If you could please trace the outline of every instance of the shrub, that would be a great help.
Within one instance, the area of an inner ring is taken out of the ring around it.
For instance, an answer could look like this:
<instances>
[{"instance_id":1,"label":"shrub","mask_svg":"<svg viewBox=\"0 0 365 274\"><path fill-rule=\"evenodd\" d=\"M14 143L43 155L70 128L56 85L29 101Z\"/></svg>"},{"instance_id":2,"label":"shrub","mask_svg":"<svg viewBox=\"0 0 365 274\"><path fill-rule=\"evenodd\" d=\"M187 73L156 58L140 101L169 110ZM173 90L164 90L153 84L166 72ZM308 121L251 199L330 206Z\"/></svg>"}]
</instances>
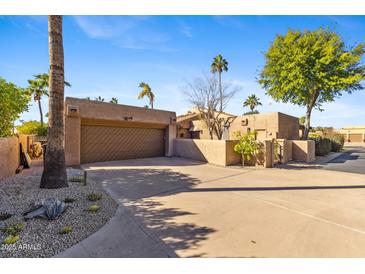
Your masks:
<instances>
[{"instance_id":1,"label":"shrub","mask_svg":"<svg viewBox=\"0 0 365 274\"><path fill-rule=\"evenodd\" d=\"M98 193L91 193L87 195L88 200L91 201L97 201L101 199L102 198L102 194Z\"/></svg>"},{"instance_id":2,"label":"shrub","mask_svg":"<svg viewBox=\"0 0 365 274\"><path fill-rule=\"evenodd\" d=\"M259 114L259 111L255 110L253 111L246 112L242 115L248 115Z\"/></svg>"},{"instance_id":3,"label":"shrub","mask_svg":"<svg viewBox=\"0 0 365 274\"><path fill-rule=\"evenodd\" d=\"M44 126L42 127L40 122L38 121L33 120L24 122L23 123L22 125L16 127L18 132L22 134L35 134L39 136L46 136L47 134L47 126Z\"/></svg>"},{"instance_id":4,"label":"shrub","mask_svg":"<svg viewBox=\"0 0 365 274\"><path fill-rule=\"evenodd\" d=\"M72 203L76 201L76 199L70 197L66 197L64 200L64 203Z\"/></svg>"},{"instance_id":5,"label":"shrub","mask_svg":"<svg viewBox=\"0 0 365 274\"><path fill-rule=\"evenodd\" d=\"M19 234L24 228L25 227L24 223L14 223L16 224L9 225L1 229L2 232L9 235L15 236Z\"/></svg>"},{"instance_id":6,"label":"shrub","mask_svg":"<svg viewBox=\"0 0 365 274\"><path fill-rule=\"evenodd\" d=\"M336 134L328 138L331 140L331 151L336 152L338 152L342 150L343 148L345 139L343 135Z\"/></svg>"},{"instance_id":7,"label":"shrub","mask_svg":"<svg viewBox=\"0 0 365 274\"><path fill-rule=\"evenodd\" d=\"M0 212L0 221L3 221L9 219L12 215L8 213L4 212Z\"/></svg>"},{"instance_id":8,"label":"shrub","mask_svg":"<svg viewBox=\"0 0 365 274\"><path fill-rule=\"evenodd\" d=\"M89 207L89 211L94 213L98 211L101 207L100 205L92 205Z\"/></svg>"},{"instance_id":9,"label":"shrub","mask_svg":"<svg viewBox=\"0 0 365 274\"><path fill-rule=\"evenodd\" d=\"M315 155L318 156L324 156L331 152L332 147L332 143L330 139L325 137L316 137L318 138L313 138L311 139L315 141Z\"/></svg>"},{"instance_id":10,"label":"shrub","mask_svg":"<svg viewBox=\"0 0 365 274\"><path fill-rule=\"evenodd\" d=\"M59 234L63 235L66 234L71 233L73 231L72 226L64 226L64 227L60 229Z\"/></svg>"},{"instance_id":11,"label":"shrub","mask_svg":"<svg viewBox=\"0 0 365 274\"><path fill-rule=\"evenodd\" d=\"M8 236L4 239L2 243L8 245L13 244L19 240L20 240L20 237L18 235L12 236L14 235L10 235Z\"/></svg>"},{"instance_id":12,"label":"shrub","mask_svg":"<svg viewBox=\"0 0 365 274\"><path fill-rule=\"evenodd\" d=\"M256 156L260 151L261 146L260 142L256 141L255 136L256 136L255 132L249 132L245 134L242 134L239 132L234 133L239 140L239 143L234 146L234 151L242 156L243 162L244 165L244 159L251 160L251 157L256 157Z\"/></svg>"}]
</instances>

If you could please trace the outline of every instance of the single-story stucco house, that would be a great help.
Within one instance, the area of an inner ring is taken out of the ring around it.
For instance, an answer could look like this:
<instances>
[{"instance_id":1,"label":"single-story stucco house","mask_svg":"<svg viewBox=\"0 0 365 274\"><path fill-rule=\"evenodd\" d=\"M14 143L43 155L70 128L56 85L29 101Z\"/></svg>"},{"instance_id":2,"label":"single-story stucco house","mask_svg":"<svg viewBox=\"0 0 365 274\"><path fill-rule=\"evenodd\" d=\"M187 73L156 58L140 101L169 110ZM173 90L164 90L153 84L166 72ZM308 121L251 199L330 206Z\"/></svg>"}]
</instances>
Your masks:
<instances>
[{"instance_id":1,"label":"single-story stucco house","mask_svg":"<svg viewBox=\"0 0 365 274\"><path fill-rule=\"evenodd\" d=\"M67 165L79 165L85 163L140 158L166 156L172 156L173 139L176 137L176 116L175 112L109 103L83 99L67 97L65 101L65 152Z\"/></svg>"},{"instance_id":2,"label":"single-story stucco house","mask_svg":"<svg viewBox=\"0 0 365 274\"><path fill-rule=\"evenodd\" d=\"M240 131L243 133L247 133L249 131L256 131L257 135L257 140L273 139L282 139L295 140L299 139L299 118L279 112L271 112L273 113L254 114L238 116L227 113L222 113L226 117L230 117L229 126L226 127L224 135L225 139L232 140L236 139L235 132ZM186 114L177 117L177 138L194 139L209 139L210 137L205 122L201 120L198 112L191 111Z\"/></svg>"}]
</instances>

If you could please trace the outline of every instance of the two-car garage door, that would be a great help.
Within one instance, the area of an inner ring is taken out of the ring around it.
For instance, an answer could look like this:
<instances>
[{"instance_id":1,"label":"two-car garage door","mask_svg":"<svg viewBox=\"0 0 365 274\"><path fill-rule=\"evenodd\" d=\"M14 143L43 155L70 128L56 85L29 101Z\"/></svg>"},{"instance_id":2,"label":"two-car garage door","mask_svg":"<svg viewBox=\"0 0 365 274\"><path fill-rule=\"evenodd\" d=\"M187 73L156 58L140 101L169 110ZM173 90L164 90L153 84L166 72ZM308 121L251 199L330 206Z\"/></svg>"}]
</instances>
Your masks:
<instances>
[{"instance_id":1,"label":"two-car garage door","mask_svg":"<svg viewBox=\"0 0 365 274\"><path fill-rule=\"evenodd\" d=\"M129 159L164 156L165 152L165 143L164 138L165 130L160 128L125 127L113 126L87 125L81 125L81 144L80 149L81 163L86 163L108 161Z\"/></svg>"}]
</instances>

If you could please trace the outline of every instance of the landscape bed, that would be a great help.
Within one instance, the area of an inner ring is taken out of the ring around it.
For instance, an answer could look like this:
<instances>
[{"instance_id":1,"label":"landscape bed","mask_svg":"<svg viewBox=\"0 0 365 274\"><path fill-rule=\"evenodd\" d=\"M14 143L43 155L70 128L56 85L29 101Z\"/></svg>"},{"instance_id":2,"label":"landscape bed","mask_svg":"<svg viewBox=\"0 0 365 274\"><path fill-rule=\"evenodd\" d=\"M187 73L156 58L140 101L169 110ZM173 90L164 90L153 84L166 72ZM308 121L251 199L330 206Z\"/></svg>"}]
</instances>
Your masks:
<instances>
[{"instance_id":1,"label":"landscape bed","mask_svg":"<svg viewBox=\"0 0 365 274\"><path fill-rule=\"evenodd\" d=\"M40 175L34 175L26 176L19 174L0 181L0 214L9 213L13 216L5 220L0 220L0 257L51 257L63 251L84 239L98 230L113 217L115 211L117 206L113 199L104 192L101 185L88 178L85 186L83 182L69 182L69 187L57 189L39 189ZM38 202L49 197L53 197L61 201L68 201L66 210L56 219L50 221L39 217L25 221L23 215L27 211L32 208L35 202ZM4 230L15 224L24 224L24 228L17 234L20 239L13 244L7 245L2 243L9 234ZM94 211L90 210L91 205L98 209Z\"/></svg>"}]
</instances>

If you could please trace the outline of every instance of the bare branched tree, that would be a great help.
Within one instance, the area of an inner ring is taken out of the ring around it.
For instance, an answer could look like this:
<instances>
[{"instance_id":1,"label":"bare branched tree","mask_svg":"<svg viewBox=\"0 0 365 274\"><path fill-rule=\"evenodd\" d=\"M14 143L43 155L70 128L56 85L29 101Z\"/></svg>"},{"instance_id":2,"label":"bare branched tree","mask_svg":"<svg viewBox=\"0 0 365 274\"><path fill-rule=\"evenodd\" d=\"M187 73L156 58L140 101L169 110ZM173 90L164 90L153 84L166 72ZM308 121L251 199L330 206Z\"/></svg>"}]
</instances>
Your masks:
<instances>
[{"instance_id":1,"label":"bare branched tree","mask_svg":"<svg viewBox=\"0 0 365 274\"><path fill-rule=\"evenodd\" d=\"M197 78L193 82L188 82L184 92L188 100L199 112L201 118L206 124L211 139L213 139L214 135L220 140L223 136L225 127L229 127L234 118L224 114L224 111L229 102L239 89L229 84L222 84L222 88L220 91L218 80L213 76L209 76L205 74Z\"/></svg>"}]
</instances>

